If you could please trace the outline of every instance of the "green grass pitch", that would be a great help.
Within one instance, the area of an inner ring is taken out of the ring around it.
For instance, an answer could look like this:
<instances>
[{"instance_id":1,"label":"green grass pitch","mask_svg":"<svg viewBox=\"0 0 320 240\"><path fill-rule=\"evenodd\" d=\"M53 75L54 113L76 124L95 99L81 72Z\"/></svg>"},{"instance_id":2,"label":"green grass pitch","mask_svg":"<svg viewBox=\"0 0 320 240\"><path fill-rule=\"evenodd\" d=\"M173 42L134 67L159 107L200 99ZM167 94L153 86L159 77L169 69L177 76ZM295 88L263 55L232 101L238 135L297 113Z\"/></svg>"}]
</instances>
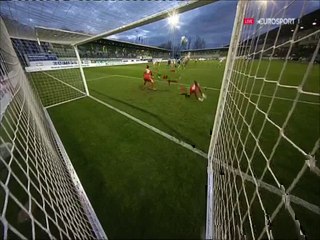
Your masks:
<instances>
[{"instance_id":1,"label":"green grass pitch","mask_svg":"<svg viewBox=\"0 0 320 240\"><path fill-rule=\"evenodd\" d=\"M49 109L50 114L92 204L109 238L199 238L203 236L205 225L206 197L206 159L172 142L89 98L85 98ZM185 70L173 73L163 64L158 69L159 73L169 75L169 79L177 79L179 84L170 84L160 78L156 83L156 91L143 88L142 75L145 65L116 66L84 69L91 95L207 153L224 70L215 60L207 62L191 62ZM278 86L273 83L264 83L250 77L241 79L228 89L235 91L242 90L245 95L234 95L235 99L244 104L239 110L248 123L253 119L252 130L255 135L259 133L265 116L259 111L253 117L254 107L246 100L246 96L256 104L260 95L258 106L265 113L270 107L269 118L279 125L283 125L288 115L297 92L295 89L279 87L272 101L272 96ZM307 153L311 152L319 135L319 97L302 95L284 129L285 133L300 147ZM281 140L278 147L274 152L270 166L277 177L287 189L300 170L305 160L288 142ZM291 194L315 205L320 206L319 176L308 170L301 178ZM320 219L318 215L298 205L292 204L307 235L313 238L319 235L318 225ZM272 227L275 238L295 238L295 232L286 231L287 225L293 228L294 223L286 210L282 209L274 220ZM299 85L308 66L304 63L288 63L280 83L284 85ZM271 155L280 131L267 122L262 130L259 142L267 155ZM180 94L181 83L187 87L195 80L199 81L208 98L202 103L193 98L186 98ZM262 75L266 72L267 62L262 61L258 70L249 72L267 79L277 80L283 65L282 61L273 61L267 76ZM319 68L316 64L303 87L305 91L319 92ZM271 214L282 198L261 188L261 193L267 211ZM264 225L262 212L256 199L251 207L256 233L260 233ZM265 160L256 152L250 166L259 178L266 166ZM249 138L244 146L249 156L256 140ZM254 185L246 181L246 190L250 200L254 190ZM266 183L277 186L268 171L263 179ZM244 173L248 170L248 162L242 157L240 167ZM236 129L229 129L225 137L232 137ZM249 130L244 127L240 135L244 139ZM247 211L243 194L240 194L240 202ZM38 90L43 86L40 82L35 81ZM259 63L255 62L251 68L256 68ZM43 81L53 81L45 76ZM57 76L54 70L48 74ZM42 96L42 102L46 101L46 96ZM315 158L319 160L319 149ZM248 88L253 94L249 95Z\"/></svg>"}]
</instances>

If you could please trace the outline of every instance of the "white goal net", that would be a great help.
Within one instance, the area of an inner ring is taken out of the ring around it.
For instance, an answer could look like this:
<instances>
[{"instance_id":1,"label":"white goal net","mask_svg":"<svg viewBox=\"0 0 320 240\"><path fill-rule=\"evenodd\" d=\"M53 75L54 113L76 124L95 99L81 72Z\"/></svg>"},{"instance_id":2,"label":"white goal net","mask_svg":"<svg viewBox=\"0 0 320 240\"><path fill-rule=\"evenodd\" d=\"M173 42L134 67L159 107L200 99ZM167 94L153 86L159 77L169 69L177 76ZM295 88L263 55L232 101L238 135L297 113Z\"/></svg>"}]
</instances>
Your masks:
<instances>
[{"instance_id":1,"label":"white goal net","mask_svg":"<svg viewBox=\"0 0 320 240\"><path fill-rule=\"evenodd\" d=\"M320 172L319 167L319 111L320 107L319 96L319 56L320 36L319 21L308 10L313 1L239 1L220 95L209 152L208 177L207 226L206 238L211 239L318 239L320 234L318 229L320 220L319 195ZM272 25L277 21L287 23L280 25Z\"/></svg>"},{"instance_id":2,"label":"white goal net","mask_svg":"<svg viewBox=\"0 0 320 240\"><path fill-rule=\"evenodd\" d=\"M5 23L12 41L13 45L21 64L25 71L27 77L31 82L33 87L39 94L41 102L46 108L70 101L76 100L87 95L88 91L82 67L86 61L80 59L77 47L70 44L74 41L89 37L89 35L61 30L51 29L38 27L34 28L29 28L16 22L6 19ZM23 32L21 28L25 30Z\"/></svg>"},{"instance_id":3,"label":"white goal net","mask_svg":"<svg viewBox=\"0 0 320 240\"><path fill-rule=\"evenodd\" d=\"M58 136L55 131L49 117L43 108L38 97L27 78L16 54L3 21L0 17L0 36L1 40L0 51L0 176L0 206L1 210L0 217L0 239L101 239L106 237L84 192ZM71 93L62 93L70 95L64 98L58 98L58 102L77 96ZM56 103L51 97L41 99L47 104ZM51 87L53 96L60 94L53 92L59 82ZM66 82L72 86L78 88L73 82ZM60 76L51 73L53 79ZM70 73L70 80L75 74ZM37 81L36 77L32 76L33 81Z\"/></svg>"}]
</instances>

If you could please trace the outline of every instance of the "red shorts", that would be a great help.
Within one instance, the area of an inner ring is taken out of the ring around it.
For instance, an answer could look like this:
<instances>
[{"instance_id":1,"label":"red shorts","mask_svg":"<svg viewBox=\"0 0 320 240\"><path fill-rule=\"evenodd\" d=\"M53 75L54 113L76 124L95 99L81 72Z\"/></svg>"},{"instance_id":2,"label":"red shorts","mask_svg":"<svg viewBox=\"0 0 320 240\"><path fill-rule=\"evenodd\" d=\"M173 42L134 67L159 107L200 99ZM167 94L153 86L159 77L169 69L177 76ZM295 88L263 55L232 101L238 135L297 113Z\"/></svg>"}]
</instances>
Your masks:
<instances>
[{"instance_id":1,"label":"red shorts","mask_svg":"<svg viewBox=\"0 0 320 240\"><path fill-rule=\"evenodd\" d=\"M148 74L144 74L144 81L153 82L153 81L151 77L152 76Z\"/></svg>"}]
</instances>

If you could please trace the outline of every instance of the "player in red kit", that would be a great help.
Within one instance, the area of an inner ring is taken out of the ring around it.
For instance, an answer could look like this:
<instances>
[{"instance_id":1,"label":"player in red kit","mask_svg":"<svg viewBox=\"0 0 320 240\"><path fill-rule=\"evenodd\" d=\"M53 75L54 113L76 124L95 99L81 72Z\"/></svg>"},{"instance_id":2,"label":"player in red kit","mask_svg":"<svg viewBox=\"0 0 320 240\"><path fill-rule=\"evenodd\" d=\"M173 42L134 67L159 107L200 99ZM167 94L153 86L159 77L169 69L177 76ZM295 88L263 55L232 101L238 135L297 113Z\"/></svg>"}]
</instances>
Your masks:
<instances>
[{"instance_id":1,"label":"player in red kit","mask_svg":"<svg viewBox=\"0 0 320 240\"><path fill-rule=\"evenodd\" d=\"M190 88L189 93L185 86L181 85L180 88L180 94L185 96L186 97L190 97L193 93L199 101L204 102L202 101L208 97L202 92L200 85L197 81L194 81Z\"/></svg>"},{"instance_id":2,"label":"player in red kit","mask_svg":"<svg viewBox=\"0 0 320 240\"><path fill-rule=\"evenodd\" d=\"M197 81L193 81L195 82L191 85L190 90L190 97L193 93L195 95L198 100L202 102L206 96L202 91L200 85Z\"/></svg>"},{"instance_id":3,"label":"player in red kit","mask_svg":"<svg viewBox=\"0 0 320 240\"><path fill-rule=\"evenodd\" d=\"M149 65L147 65L143 75L144 81L144 85L146 85L146 83L150 83L153 90L155 90L154 83L154 81L152 77L152 72L149 68Z\"/></svg>"}]
</instances>

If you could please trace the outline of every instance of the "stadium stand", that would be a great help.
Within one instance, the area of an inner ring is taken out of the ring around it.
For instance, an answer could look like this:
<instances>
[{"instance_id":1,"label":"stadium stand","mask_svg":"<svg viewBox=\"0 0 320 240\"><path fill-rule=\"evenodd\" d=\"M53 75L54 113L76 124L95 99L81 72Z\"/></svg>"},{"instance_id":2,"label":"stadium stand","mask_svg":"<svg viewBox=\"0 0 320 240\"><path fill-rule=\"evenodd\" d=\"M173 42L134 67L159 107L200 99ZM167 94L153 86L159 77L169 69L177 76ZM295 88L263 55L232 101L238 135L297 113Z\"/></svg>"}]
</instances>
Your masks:
<instances>
[{"instance_id":1,"label":"stadium stand","mask_svg":"<svg viewBox=\"0 0 320 240\"><path fill-rule=\"evenodd\" d=\"M310 35L310 33L315 32L320 29L319 24L315 25L313 24L316 20L320 14L320 10L316 10L306 15L300 19L300 26L296 34L295 40L297 40L305 37L302 41L298 41L293 47L291 51L290 58L293 61L310 61L311 56L315 49L319 38L319 34ZM294 25L282 25L281 27L279 36L277 36L279 31L279 27L272 30L257 37L246 40L241 44L250 46L251 41L258 41L257 51L258 53L254 57L259 59L259 51L263 48L264 42L267 38L264 48L263 54L263 58L268 58L272 51L272 47L276 38L278 38L277 45L283 44L283 46L275 49L275 54L274 52L273 58L285 59L290 46L290 41L298 23L296 19ZM315 62L319 64L319 53ZM311 35L308 37L305 36Z\"/></svg>"},{"instance_id":2,"label":"stadium stand","mask_svg":"<svg viewBox=\"0 0 320 240\"><path fill-rule=\"evenodd\" d=\"M227 56L228 48L229 47L222 47L220 48L215 48L201 49L187 50L181 51L181 55L184 55L190 52L191 59L200 59L207 60L220 59L218 58Z\"/></svg>"},{"instance_id":3,"label":"stadium stand","mask_svg":"<svg viewBox=\"0 0 320 240\"><path fill-rule=\"evenodd\" d=\"M79 53L82 58L143 58L147 57L150 58L168 58L169 50L155 47L145 46L144 45L125 42L112 40L108 39L100 39L100 40L79 46Z\"/></svg>"}]
</instances>

